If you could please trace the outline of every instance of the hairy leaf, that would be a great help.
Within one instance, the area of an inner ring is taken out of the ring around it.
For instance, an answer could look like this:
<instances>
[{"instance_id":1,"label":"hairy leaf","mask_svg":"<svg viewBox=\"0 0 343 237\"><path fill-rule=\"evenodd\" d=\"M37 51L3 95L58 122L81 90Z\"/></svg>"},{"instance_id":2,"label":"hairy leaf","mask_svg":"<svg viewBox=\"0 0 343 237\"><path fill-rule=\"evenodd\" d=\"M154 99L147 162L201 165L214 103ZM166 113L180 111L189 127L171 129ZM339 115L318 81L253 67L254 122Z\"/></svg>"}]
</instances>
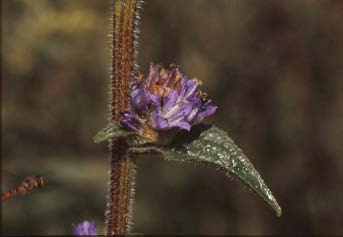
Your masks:
<instances>
[{"instance_id":1,"label":"hairy leaf","mask_svg":"<svg viewBox=\"0 0 343 237\"><path fill-rule=\"evenodd\" d=\"M218 167L228 172L237 176L252 189L275 210L277 216L281 216L282 212L281 208L260 175L255 169L251 163L241 150L225 132L214 126L200 129L200 131L193 131L188 135L193 136L193 139L186 141L179 141L187 136L180 136L177 143L170 147L162 147L152 146L132 148L128 151L136 153L143 153L153 151L162 153L162 154L166 159L179 161L190 162L204 163Z\"/></svg>"},{"instance_id":2,"label":"hairy leaf","mask_svg":"<svg viewBox=\"0 0 343 237\"><path fill-rule=\"evenodd\" d=\"M116 123L111 123L108 125L103 129L99 132L97 134L94 138L95 143L100 143L100 142L108 140L115 137L126 137L130 135L134 135L138 133L131 131L130 131L121 126L120 124Z\"/></svg>"}]
</instances>

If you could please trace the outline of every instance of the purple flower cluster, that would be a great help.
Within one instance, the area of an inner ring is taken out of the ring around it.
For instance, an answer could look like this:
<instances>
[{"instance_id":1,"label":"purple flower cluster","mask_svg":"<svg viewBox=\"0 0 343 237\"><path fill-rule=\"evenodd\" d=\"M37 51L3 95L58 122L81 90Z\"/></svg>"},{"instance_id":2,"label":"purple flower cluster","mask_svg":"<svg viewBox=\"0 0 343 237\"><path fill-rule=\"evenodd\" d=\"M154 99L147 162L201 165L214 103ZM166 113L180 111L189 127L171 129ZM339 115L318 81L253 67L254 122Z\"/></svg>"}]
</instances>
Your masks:
<instances>
[{"instance_id":1,"label":"purple flower cluster","mask_svg":"<svg viewBox=\"0 0 343 237\"><path fill-rule=\"evenodd\" d=\"M138 132L149 129L156 131L164 131L173 128L177 128L184 129L189 131L193 125L197 125L206 117L214 113L217 107L209 105L212 101L207 95L199 90L197 86L201 85L201 81L194 79L190 79L182 74L179 66L174 65L170 65L169 69L165 69L162 65L158 64L157 65L151 64L149 74L146 79L137 71L133 72L130 79L130 92L132 109L127 109L121 113L121 124L126 127Z\"/></svg>"},{"instance_id":2,"label":"purple flower cluster","mask_svg":"<svg viewBox=\"0 0 343 237\"><path fill-rule=\"evenodd\" d=\"M80 236L84 236L97 235L96 225L95 222L85 221L83 221L83 222L79 224L74 227L74 234Z\"/></svg>"}]
</instances>

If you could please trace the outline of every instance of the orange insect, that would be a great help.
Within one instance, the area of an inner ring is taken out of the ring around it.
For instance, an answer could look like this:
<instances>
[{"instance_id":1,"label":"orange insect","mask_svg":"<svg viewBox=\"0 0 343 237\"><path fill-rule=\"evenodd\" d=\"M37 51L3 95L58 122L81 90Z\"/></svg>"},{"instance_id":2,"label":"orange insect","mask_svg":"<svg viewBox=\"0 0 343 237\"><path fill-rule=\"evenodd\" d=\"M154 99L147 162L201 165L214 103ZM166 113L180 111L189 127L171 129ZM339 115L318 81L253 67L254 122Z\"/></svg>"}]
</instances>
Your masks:
<instances>
[{"instance_id":1,"label":"orange insect","mask_svg":"<svg viewBox=\"0 0 343 237\"><path fill-rule=\"evenodd\" d=\"M40 188L43 184L44 183L43 178L42 176L28 176L30 177L26 177L16 188L11 189L3 194L2 195L2 201L4 201L18 194L23 194L23 195L31 192L36 189Z\"/></svg>"}]
</instances>

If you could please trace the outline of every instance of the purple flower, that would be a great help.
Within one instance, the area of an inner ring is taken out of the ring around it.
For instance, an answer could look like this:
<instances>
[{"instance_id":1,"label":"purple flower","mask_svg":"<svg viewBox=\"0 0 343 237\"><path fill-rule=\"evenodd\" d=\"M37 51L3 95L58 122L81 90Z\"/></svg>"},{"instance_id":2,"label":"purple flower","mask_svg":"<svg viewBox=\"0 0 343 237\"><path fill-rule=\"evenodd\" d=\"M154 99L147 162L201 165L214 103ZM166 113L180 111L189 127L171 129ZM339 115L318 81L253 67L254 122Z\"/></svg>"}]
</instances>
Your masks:
<instances>
[{"instance_id":1,"label":"purple flower","mask_svg":"<svg viewBox=\"0 0 343 237\"><path fill-rule=\"evenodd\" d=\"M149 102L149 94L145 87L140 86L139 82L143 79L142 75L140 75L137 71L132 73L130 81L130 91L131 103L132 107L136 112L141 113L145 111Z\"/></svg>"},{"instance_id":2,"label":"purple flower","mask_svg":"<svg viewBox=\"0 0 343 237\"><path fill-rule=\"evenodd\" d=\"M86 236L93 235L97 235L96 225L95 222L91 222L86 220L81 223L77 224L74 228L74 234L80 236Z\"/></svg>"},{"instance_id":3,"label":"purple flower","mask_svg":"<svg viewBox=\"0 0 343 237\"><path fill-rule=\"evenodd\" d=\"M124 111L120 112L121 117L121 121L120 121L122 125L127 127L134 131L138 132L143 126L143 124L138 120L136 116L132 111L131 109L127 109Z\"/></svg>"},{"instance_id":4,"label":"purple flower","mask_svg":"<svg viewBox=\"0 0 343 237\"><path fill-rule=\"evenodd\" d=\"M206 93L201 92L198 87L202 82L196 79L190 79L182 74L179 66L171 65L169 69L165 69L161 64L151 64L149 74L146 79L137 71L133 72L130 79L130 87L131 104L132 110L128 109L122 112L121 124L135 131L139 132L152 130L155 131L162 131L174 128L184 129L189 131L193 125L199 124L204 118L214 113L217 107L209 105L211 100Z\"/></svg>"}]
</instances>

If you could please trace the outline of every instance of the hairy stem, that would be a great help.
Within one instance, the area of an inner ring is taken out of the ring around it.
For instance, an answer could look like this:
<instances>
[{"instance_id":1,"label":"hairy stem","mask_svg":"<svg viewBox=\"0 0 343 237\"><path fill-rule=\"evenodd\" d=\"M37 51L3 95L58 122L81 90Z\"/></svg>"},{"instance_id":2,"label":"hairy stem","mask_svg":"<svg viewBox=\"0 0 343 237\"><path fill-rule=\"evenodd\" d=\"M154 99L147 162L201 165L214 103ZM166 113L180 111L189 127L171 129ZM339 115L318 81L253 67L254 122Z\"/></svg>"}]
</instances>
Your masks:
<instances>
[{"instance_id":1,"label":"hairy stem","mask_svg":"<svg viewBox=\"0 0 343 237\"><path fill-rule=\"evenodd\" d=\"M138 29L137 28L139 18L138 13L141 6L141 0L118 0L114 3L112 19L112 48L111 83L111 102L110 106L111 116L110 120L118 122L120 118L120 111L130 107L129 80L131 72L137 68L135 61ZM122 235L127 234L130 230L130 223L132 204L134 192L135 166L134 160L126 156L127 145L122 139L110 140L111 164L109 190L107 204L107 209L105 214L106 220L106 235Z\"/></svg>"}]
</instances>

